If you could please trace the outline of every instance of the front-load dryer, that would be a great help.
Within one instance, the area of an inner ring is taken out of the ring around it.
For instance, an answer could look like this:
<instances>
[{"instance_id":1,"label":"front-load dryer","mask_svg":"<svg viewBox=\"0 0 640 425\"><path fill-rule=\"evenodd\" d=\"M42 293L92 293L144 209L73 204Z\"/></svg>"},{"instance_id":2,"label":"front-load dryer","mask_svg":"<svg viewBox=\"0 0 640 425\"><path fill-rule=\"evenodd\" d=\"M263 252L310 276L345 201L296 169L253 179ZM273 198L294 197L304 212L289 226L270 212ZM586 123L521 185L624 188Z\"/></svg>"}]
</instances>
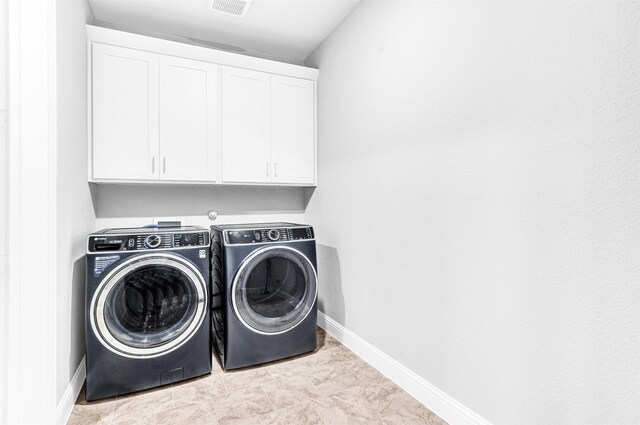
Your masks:
<instances>
[{"instance_id":1,"label":"front-load dryer","mask_svg":"<svg viewBox=\"0 0 640 425\"><path fill-rule=\"evenodd\" d=\"M209 373L212 369L211 359L210 324L209 232L199 226L169 228L147 228L107 229L88 236L86 291L86 400L92 400L119 395L175 382Z\"/></svg>"},{"instance_id":2,"label":"front-load dryer","mask_svg":"<svg viewBox=\"0 0 640 425\"><path fill-rule=\"evenodd\" d=\"M317 279L316 250L313 227L306 225L283 223L262 223L211 226L212 320L212 340L225 370L254 365L288 357L311 351L317 348L316 326L317 322Z\"/></svg>"}]
</instances>

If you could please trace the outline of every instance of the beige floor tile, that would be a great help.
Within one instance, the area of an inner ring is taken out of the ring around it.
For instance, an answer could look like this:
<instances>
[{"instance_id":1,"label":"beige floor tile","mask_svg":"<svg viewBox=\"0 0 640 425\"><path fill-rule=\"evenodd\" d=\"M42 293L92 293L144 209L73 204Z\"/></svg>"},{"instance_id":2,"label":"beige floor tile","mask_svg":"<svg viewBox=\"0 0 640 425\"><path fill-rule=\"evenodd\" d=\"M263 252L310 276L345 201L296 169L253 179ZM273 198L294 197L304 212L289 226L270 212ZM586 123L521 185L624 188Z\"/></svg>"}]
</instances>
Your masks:
<instances>
[{"instance_id":1,"label":"beige floor tile","mask_svg":"<svg viewBox=\"0 0 640 425\"><path fill-rule=\"evenodd\" d=\"M113 419L113 413L115 406L115 401L111 400L104 402L97 401L93 402L83 402L83 404L76 404L73 409L68 422L68 425L82 425L105 424L110 423Z\"/></svg>"},{"instance_id":2,"label":"beige floor tile","mask_svg":"<svg viewBox=\"0 0 640 425\"><path fill-rule=\"evenodd\" d=\"M386 383L359 387L360 398L368 402L380 413L380 417L384 420L386 424L392 424L415 425L419 424L440 425L447 425L444 421L388 379Z\"/></svg>"},{"instance_id":3,"label":"beige floor tile","mask_svg":"<svg viewBox=\"0 0 640 425\"><path fill-rule=\"evenodd\" d=\"M271 363L266 366L266 370L270 373L273 378L306 375L310 374L315 369L309 359L309 356L298 356L296 357L290 358Z\"/></svg>"},{"instance_id":4,"label":"beige floor tile","mask_svg":"<svg viewBox=\"0 0 640 425\"><path fill-rule=\"evenodd\" d=\"M326 424L337 425L346 425L364 423L369 424L380 423L379 414L368 402L360 397L357 391L352 391L348 390L346 391L311 401L312 405L322 419Z\"/></svg>"},{"instance_id":5,"label":"beige floor tile","mask_svg":"<svg viewBox=\"0 0 640 425\"><path fill-rule=\"evenodd\" d=\"M330 335L325 332L322 328L318 328L317 337L318 351L324 349L340 345L340 342Z\"/></svg>"},{"instance_id":6,"label":"beige floor tile","mask_svg":"<svg viewBox=\"0 0 640 425\"><path fill-rule=\"evenodd\" d=\"M220 425L227 425L237 423L261 415L273 412L275 410L261 387L250 387L234 392L222 397L215 397L212 401L217 418Z\"/></svg>"},{"instance_id":7,"label":"beige floor tile","mask_svg":"<svg viewBox=\"0 0 640 425\"><path fill-rule=\"evenodd\" d=\"M223 376L224 382L227 389L230 393L240 390L259 386L273 379L265 366L235 370L225 372Z\"/></svg>"},{"instance_id":8,"label":"beige floor tile","mask_svg":"<svg viewBox=\"0 0 640 425\"><path fill-rule=\"evenodd\" d=\"M335 346L327 349L315 352L313 355L309 356L309 362L317 368L319 368L336 365L336 364L349 361L353 359L351 352L342 346Z\"/></svg>"},{"instance_id":9,"label":"beige floor tile","mask_svg":"<svg viewBox=\"0 0 640 425\"><path fill-rule=\"evenodd\" d=\"M260 425L259 421L258 416L250 416L248 417L229 417L224 419L224 425Z\"/></svg>"},{"instance_id":10,"label":"beige floor tile","mask_svg":"<svg viewBox=\"0 0 640 425\"><path fill-rule=\"evenodd\" d=\"M395 384L389 380L382 384L370 385L366 386L362 385L356 389L360 398L369 402L379 413L388 407L392 400L392 397L404 391Z\"/></svg>"},{"instance_id":11,"label":"beige floor tile","mask_svg":"<svg viewBox=\"0 0 640 425\"><path fill-rule=\"evenodd\" d=\"M117 421L110 417L107 423L110 425L155 425L155 414L152 413L147 415L141 416L135 412L131 412L131 413L121 416Z\"/></svg>"},{"instance_id":12,"label":"beige floor tile","mask_svg":"<svg viewBox=\"0 0 640 425\"><path fill-rule=\"evenodd\" d=\"M207 375L207 376L184 382L178 383L173 386L173 402L175 406L182 405L187 401L197 403L210 400L215 397L224 396L228 394L222 375Z\"/></svg>"},{"instance_id":13,"label":"beige floor tile","mask_svg":"<svg viewBox=\"0 0 640 425\"><path fill-rule=\"evenodd\" d=\"M327 366L319 366L315 368L318 370L332 370L339 374L342 373L351 373L357 377L361 385L366 386L380 384L384 384L391 381L379 372L376 369L359 358L355 359L331 364Z\"/></svg>"},{"instance_id":14,"label":"beige floor tile","mask_svg":"<svg viewBox=\"0 0 640 425\"><path fill-rule=\"evenodd\" d=\"M368 386L380 384L393 383L376 369L370 365L360 358L356 358L351 365L352 366L351 370L359 379L363 385Z\"/></svg>"},{"instance_id":15,"label":"beige floor tile","mask_svg":"<svg viewBox=\"0 0 640 425\"><path fill-rule=\"evenodd\" d=\"M328 366L314 371L313 373L309 375L309 380L316 386L323 396L331 395L343 390L361 385L360 381L356 375L350 371L351 367L349 367L349 363L341 363L342 368Z\"/></svg>"},{"instance_id":16,"label":"beige floor tile","mask_svg":"<svg viewBox=\"0 0 640 425\"><path fill-rule=\"evenodd\" d=\"M339 373L348 373L354 371L354 360L348 359L346 358L342 361L336 362L325 365L319 364L314 366L314 367L309 374L314 374L318 371L327 370L331 370L335 371Z\"/></svg>"},{"instance_id":17,"label":"beige floor tile","mask_svg":"<svg viewBox=\"0 0 640 425\"><path fill-rule=\"evenodd\" d=\"M306 376L302 375L300 376L282 377L278 378L271 382L263 384L262 387L269 400L275 409L280 409L300 404L322 396L320 392Z\"/></svg>"},{"instance_id":18,"label":"beige floor tile","mask_svg":"<svg viewBox=\"0 0 640 425\"><path fill-rule=\"evenodd\" d=\"M372 387L365 390L367 394L365 397L369 402L376 405L381 416L387 423L396 424L400 423L408 425L428 424L431 425L447 425L444 421L408 394L398 387L392 384L395 388L389 385L385 386Z\"/></svg>"},{"instance_id":19,"label":"beige floor tile","mask_svg":"<svg viewBox=\"0 0 640 425\"><path fill-rule=\"evenodd\" d=\"M431 413L431 417L427 418L414 417L408 416L399 416L395 415L391 416L382 416L381 419L383 425L400 425L398 424L407 425L448 425L446 422L433 413Z\"/></svg>"},{"instance_id":20,"label":"beige floor tile","mask_svg":"<svg viewBox=\"0 0 640 425\"><path fill-rule=\"evenodd\" d=\"M199 403L192 403L185 406L179 406L164 410L157 411L155 414L155 421L156 425L176 425L180 424L193 425L218 425L218 421L211 402L201 402Z\"/></svg>"},{"instance_id":21,"label":"beige floor tile","mask_svg":"<svg viewBox=\"0 0 640 425\"><path fill-rule=\"evenodd\" d=\"M273 413L266 415L261 415L256 423L260 425L325 425L320 417L310 403L304 403L299 405L294 406L279 410Z\"/></svg>"},{"instance_id":22,"label":"beige floor tile","mask_svg":"<svg viewBox=\"0 0 640 425\"><path fill-rule=\"evenodd\" d=\"M117 398L113 414L113 421L119 421L121 417L128 416L132 413L137 413L138 416L145 416L153 413L157 410L168 406L172 406L173 395L171 386L165 386L136 393Z\"/></svg>"}]
</instances>

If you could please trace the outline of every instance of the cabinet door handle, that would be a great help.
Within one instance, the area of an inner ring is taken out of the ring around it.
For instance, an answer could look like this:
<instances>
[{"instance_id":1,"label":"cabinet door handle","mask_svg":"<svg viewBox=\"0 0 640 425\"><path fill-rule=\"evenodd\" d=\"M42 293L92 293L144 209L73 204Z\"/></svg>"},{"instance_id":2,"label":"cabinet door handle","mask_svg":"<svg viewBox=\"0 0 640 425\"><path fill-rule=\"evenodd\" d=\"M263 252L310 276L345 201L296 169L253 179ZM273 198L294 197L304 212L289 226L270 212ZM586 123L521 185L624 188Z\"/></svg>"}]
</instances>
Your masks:
<instances>
[{"instance_id":1,"label":"cabinet door handle","mask_svg":"<svg viewBox=\"0 0 640 425\"><path fill-rule=\"evenodd\" d=\"M155 156L153 156L152 159L152 174L156 173L155 172Z\"/></svg>"},{"instance_id":2,"label":"cabinet door handle","mask_svg":"<svg viewBox=\"0 0 640 425\"><path fill-rule=\"evenodd\" d=\"M166 157L164 157L163 160L163 174L166 174Z\"/></svg>"},{"instance_id":3,"label":"cabinet door handle","mask_svg":"<svg viewBox=\"0 0 640 425\"><path fill-rule=\"evenodd\" d=\"M267 161L266 166L266 177L269 177L269 164Z\"/></svg>"},{"instance_id":4,"label":"cabinet door handle","mask_svg":"<svg viewBox=\"0 0 640 425\"><path fill-rule=\"evenodd\" d=\"M274 163L274 177L277 178L277 163Z\"/></svg>"}]
</instances>

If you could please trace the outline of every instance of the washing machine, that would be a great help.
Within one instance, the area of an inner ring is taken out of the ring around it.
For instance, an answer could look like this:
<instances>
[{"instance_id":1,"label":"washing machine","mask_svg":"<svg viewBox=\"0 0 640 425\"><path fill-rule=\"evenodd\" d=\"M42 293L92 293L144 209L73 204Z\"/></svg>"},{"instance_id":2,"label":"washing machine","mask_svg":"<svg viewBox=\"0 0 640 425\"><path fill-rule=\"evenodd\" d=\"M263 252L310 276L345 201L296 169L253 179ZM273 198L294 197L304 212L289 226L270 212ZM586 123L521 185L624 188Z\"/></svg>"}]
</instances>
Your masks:
<instances>
[{"instance_id":1,"label":"washing machine","mask_svg":"<svg viewBox=\"0 0 640 425\"><path fill-rule=\"evenodd\" d=\"M210 306L209 233L205 228L193 226L106 229L88 236L86 290L86 400L93 400L120 395L159 386L210 373L212 365Z\"/></svg>"},{"instance_id":2,"label":"washing machine","mask_svg":"<svg viewBox=\"0 0 640 425\"><path fill-rule=\"evenodd\" d=\"M220 225L211 227L212 319L212 339L217 353L225 370L245 367L293 356L314 350L317 346L316 326L317 322L317 275L316 250L313 227L307 225L288 223L263 223L259 224Z\"/></svg>"}]
</instances>

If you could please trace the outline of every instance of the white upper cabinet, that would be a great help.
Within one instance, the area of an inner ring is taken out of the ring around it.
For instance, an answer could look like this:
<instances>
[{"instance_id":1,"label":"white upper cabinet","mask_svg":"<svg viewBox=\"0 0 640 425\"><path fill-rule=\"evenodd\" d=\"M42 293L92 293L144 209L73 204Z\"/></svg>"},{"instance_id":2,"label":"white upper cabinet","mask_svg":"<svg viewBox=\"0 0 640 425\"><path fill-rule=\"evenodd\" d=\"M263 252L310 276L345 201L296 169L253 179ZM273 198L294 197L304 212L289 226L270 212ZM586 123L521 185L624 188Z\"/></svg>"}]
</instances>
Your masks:
<instances>
[{"instance_id":1,"label":"white upper cabinet","mask_svg":"<svg viewBox=\"0 0 640 425\"><path fill-rule=\"evenodd\" d=\"M94 26L87 26L90 58L88 83L89 97L89 180L98 183L114 182L121 183L151 182L160 183L252 184L313 186L316 182L316 112L315 83L318 71L314 69L142 36Z\"/></svg>"},{"instance_id":2,"label":"white upper cabinet","mask_svg":"<svg viewBox=\"0 0 640 425\"><path fill-rule=\"evenodd\" d=\"M315 184L316 151L315 146L315 85L313 81L223 66L222 77L222 101L223 183L266 183L311 185Z\"/></svg>"},{"instance_id":3,"label":"white upper cabinet","mask_svg":"<svg viewBox=\"0 0 640 425\"><path fill-rule=\"evenodd\" d=\"M315 87L313 81L296 78L274 75L271 79L271 157L273 165L273 180L280 183L291 183L314 184L315 180L316 149L315 138Z\"/></svg>"},{"instance_id":4,"label":"white upper cabinet","mask_svg":"<svg viewBox=\"0 0 640 425\"><path fill-rule=\"evenodd\" d=\"M96 44L93 48L93 91L92 95L93 131L92 158L94 179L123 179L146 180L157 179L159 175L158 160L158 55L126 48Z\"/></svg>"},{"instance_id":5,"label":"white upper cabinet","mask_svg":"<svg viewBox=\"0 0 640 425\"><path fill-rule=\"evenodd\" d=\"M219 158L218 138L219 132L220 66L213 64L168 56L160 56L159 91L160 113L159 117L160 161L160 180L219 182L218 169Z\"/></svg>"},{"instance_id":6,"label":"white upper cabinet","mask_svg":"<svg viewBox=\"0 0 640 425\"><path fill-rule=\"evenodd\" d=\"M223 67L222 74L222 132L223 182L262 183L271 181L270 158L270 118L269 114L270 90L270 75L266 73L230 67Z\"/></svg>"}]
</instances>

